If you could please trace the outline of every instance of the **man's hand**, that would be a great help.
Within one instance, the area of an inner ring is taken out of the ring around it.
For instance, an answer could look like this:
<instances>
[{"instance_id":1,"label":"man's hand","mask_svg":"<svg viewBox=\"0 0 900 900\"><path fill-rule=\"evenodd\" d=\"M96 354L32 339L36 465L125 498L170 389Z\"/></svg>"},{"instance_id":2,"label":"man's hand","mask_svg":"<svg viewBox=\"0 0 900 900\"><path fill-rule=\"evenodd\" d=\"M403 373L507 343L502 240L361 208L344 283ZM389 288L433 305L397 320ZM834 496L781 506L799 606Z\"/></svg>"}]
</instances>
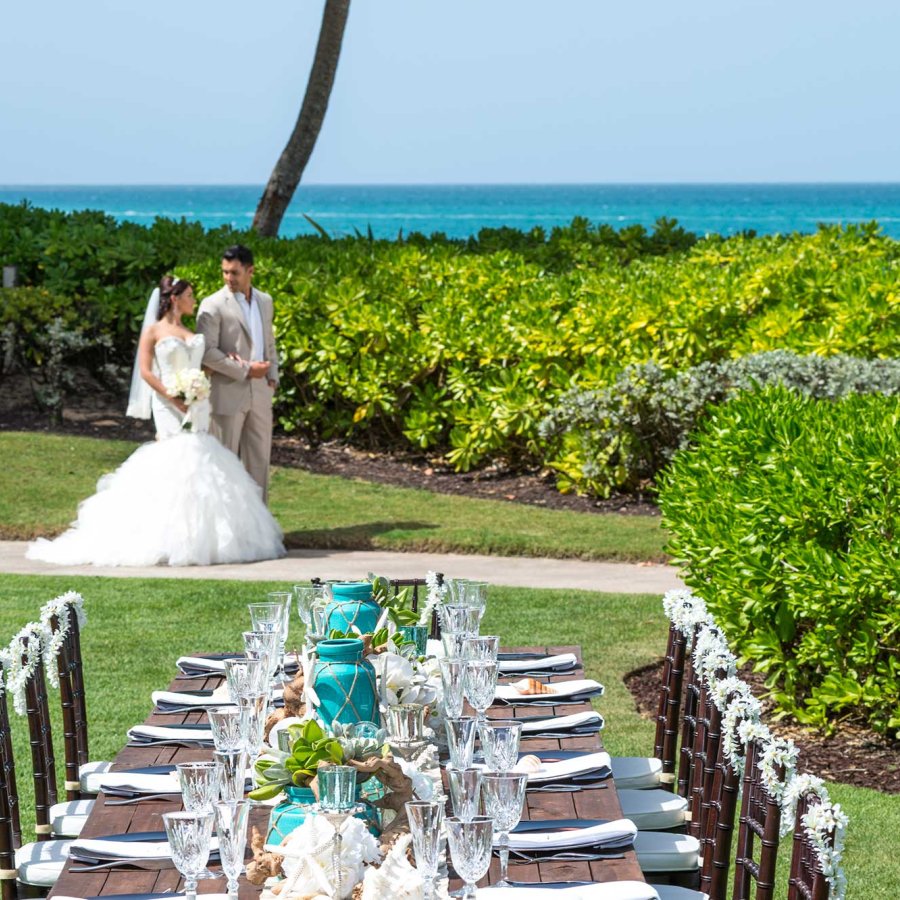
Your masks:
<instances>
[{"instance_id":1,"label":"man's hand","mask_svg":"<svg viewBox=\"0 0 900 900\"><path fill-rule=\"evenodd\" d=\"M248 376L250 378L262 378L267 377L270 366L269 361L262 360L249 363Z\"/></svg>"}]
</instances>

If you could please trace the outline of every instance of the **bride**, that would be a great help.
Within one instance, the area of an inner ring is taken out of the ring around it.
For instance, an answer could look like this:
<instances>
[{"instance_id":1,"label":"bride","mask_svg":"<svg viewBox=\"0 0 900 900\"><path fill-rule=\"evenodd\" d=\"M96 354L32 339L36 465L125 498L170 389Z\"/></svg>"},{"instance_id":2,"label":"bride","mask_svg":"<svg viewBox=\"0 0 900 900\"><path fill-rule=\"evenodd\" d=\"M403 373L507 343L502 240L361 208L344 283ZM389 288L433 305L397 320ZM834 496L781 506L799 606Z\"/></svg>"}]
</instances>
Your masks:
<instances>
[{"instance_id":1,"label":"bride","mask_svg":"<svg viewBox=\"0 0 900 900\"><path fill-rule=\"evenodd\" d=\"M209 399L196 399L190 406L173 395L172 382L177 373L200 369L204 351L204 336L192 333L181 321L193 312L195 300L190 282L167 275L150 297L137 352L127 415L154 420L158 440L140 447L116 471L99 479L96 493L79 505L77 520L69 530L54 540L39 539L28 547L26 558L68 565L79 564L141 566L163 564L173 566L247 562L284 556L281 530L261 499L261 492L236 455L206 433L209 416Z\"/></svg>"}]
</instances>

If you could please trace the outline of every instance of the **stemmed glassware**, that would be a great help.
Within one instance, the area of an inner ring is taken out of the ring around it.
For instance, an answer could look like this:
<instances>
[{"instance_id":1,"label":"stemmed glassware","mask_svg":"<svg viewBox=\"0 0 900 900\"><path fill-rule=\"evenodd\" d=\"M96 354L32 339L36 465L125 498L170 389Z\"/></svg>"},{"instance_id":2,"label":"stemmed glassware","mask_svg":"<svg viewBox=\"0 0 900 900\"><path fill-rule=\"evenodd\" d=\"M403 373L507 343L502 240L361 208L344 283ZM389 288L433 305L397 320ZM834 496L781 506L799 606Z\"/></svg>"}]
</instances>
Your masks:
<instances>
[{"instance_id":1,"label":"stemmed glassware","mask_svg":"<svg viewBox=\"0 0 900 900\"><path fill-rule=\"evenodd\" d=\"M309 644L309 636L313 631L313 606L324 597L324 589L322 585L293 585L293 591L296 601L298 614L305 628L305 639Z\"/></svg>"},{"instance_id":2,"label":"stemmed glassware","mask_svg":"<svg viewBox=\"0 0 900 900\"><path fill-rule=\"evenodd\" d=\"M268 692L261 692L257 693L247 693L240 696L238 702L241 713L241 727L244 743L244 747L251 759L255 759L258 755L264 742L265 724L267 716L268 702Z\"/></svg>"},{"instance_id":3,"label":"stemmed glassware","mask_svg":"<svg viewBox=\"0 0 900 900\"><path fill-rule=\"evenodd\" d=\"M211 761L176 764L176 769L181 789L183 804L185 809L190 812L213 812L214 805L219 798L219 777L217 764Z\"/></svg>"},{"instance_id":4,"label":"stemmed glassware","mask_svg":"<svg viewBox=\"0 0 900 900\"><path fill-rule=\"evenodd\" d=\"M482 796L485 813L493 822L493 841L498 849L500 860L500 880L496 883L496 887L508 887L509 832L519 824L523 809L528 777L526 773L498 772L485 772L482 776Z\"/></svg>"},{"instance_id":5,"label":"stemmed glassware","mask_svg":"<svg viewBox=\"0 0 900 900\"><path fill-rule=\"evenodd\" d=\"M239 658L225 660L225 674L227 686L233 702L238 703L240 697L249 694L257 694L266 690L268 686L268 660L257 658Z\"/></svg>"},{"instance_id":6,"label":"stemmed glassware","mask_svg":"<svg viewBox=\"0 0 900 900\"><path fill-rule=\"evenodd\" d=\"M444 605L439 607L439 613L441 620L441 637L446 657L458 657L463 656L462 650L465 639L477 635L479 630L480 616L479 612L464 605Z\"/></svg>"},{"instance_id":7,"label":"stemmed glassware","mask_svg":"<svg viewBox=\"0 0 900 900\"><path fill-rule=\"evenodd\" d=\"M492 704L495 696L498 673L498 665L496 661L478 659L467 661L465 680L465 692L466 698L477 714L479 730L485 720L485 712Z\"/></svg>"},{"instance_id":8,"label":"stemmed glassware","mask_svg":"<svg viewBox=\"0 0 900 900\"><path fill-rule=\"evenodd\" d=\"M465 677L467 661L459 657L444 657L439 660L440 672L443 690L442 695L443 713L446 718L456 718L462 715L465 696Z\"/></svg>"},{"instance_id":9,"label":"stemmed glassware","mask_svg":"<svg viewBox=\"0 0 900 900\"><path fill-rule=\"evenodd\" d=\"M495 635L476 635L465 638L463 642L463 657L469 660L483 659L496 662L498 657L500 637Z\"/></svg>"},{"instance_id":10,"label":"stemmed glassware","mask_svg":"<svg viewBox=\"0 0 900 900\"><path fill-rule=\"evenodd\" d=\"M219 792L222 800L231 801L238 801L244 798L247 768L249 758L247 753L242 747L238 749L226 750L215 750L212 754L218 770Z\"/></svg>"},{"instance_id":11,"label":"stemmed glassware","mask_svg":"<svg viewBox=\"0 0 900 900\"><path fill-rule=\"evenodd\" d=\"M210 847L214 816L212 812L177 811L162 814L173 863L185 880L185 894L189 900L196 900L198 879L204 876L210 853Z\"/></svg>"},{"instance_id":12,"label":"stemmed glassware","mask_svg":"<svg viewBox=\"0 0 900 900\"><path fill-rule=\"evenodd\" d=\"M445 719L445 724L451 768L459 769L470 768L472 763L477 724L477 718L470 716L461 716L461 717Z\"/></svg>"},{"instance_id":13,"label":"stemmed glassware","mask_svg":"<svg viewBox=\"0 0 900 900\"><path fill-rule=\"evenodd\" d=\"M476 768L458 769L448 767L447 772L451 803L454 815L461 820L470 821L478 814L480 803L481 777L481 770Z\"/></svg>"},{"instance_id":14,"label":"stemmed glassware","mask_svg":"<svg viewBox=\"0 0 900 900\"><path fill-rule=\"evenodd\" d=\"M280 668L280 660L278 654L278 632L277 628L268 624L264 624L257 630L247 631L242 633L245 649L245 655L249 658L266 660L269 684L281 683L282 679L276 676Z\"/></svg>"},{"instance_id":15,"label":"stemmed glassware","mask_svg":"<svg viewBox=\"0 0 900 900\"><path fill-rule=\"evenodd\" d=\"M207 714L213 737L214 746L217 751L233 751L243 749L244 740L241 728L241 716L239 706L235 705L213 707L207 708Z\"/></svg>"},{"instance_id":16,"label":"stemmed glassware","mask_svg":"<svg viewBox=\"0 0 900 900\"><path fill-rule=\"evenodd\" d=\"M475 900L475 885L487 872L490 864L493 835L493 822L488 816L476 816L470 821L464 821L455 816L446 819L448 840L453 866L464 883L462 897L466 900Z\"/></svg>"},{"instance_id":17,"label":"stemmed glassware","mask_svg":"<svg viewBox=\"0 0 900 900\"><path fill-rule=\"evenodd\" d=\"M387 710L387 730L390 743L400 756L407 758L412 754L421 749L424 744L424 736L425 708L422 704L411 703L390 705Z\"/></svg>"},{"instance_id":18,"label":"stemmed glassware","mask_svg":"<svg viewBox=\"0 0 900 900\"><path fill-rule=\"evenodd\" d=\"M434 897L435 883L440 862L441 850L441 828L444 810L442 801L412 801L405 804L409 821L417 870L421 873L424 883L424 900L430 900Z\"/></svg>"},{"instance_id":19,"label":"stemmed glassware","mask_svg":"<svg viewBox=\"0 0 900 900\"><path fill-rule=\"evenodd\" d=\"M281 611L281 620L279 631L278 649L280 681L287 683L291 681L291 677L287 675L284 667L287 641L289 634L290 616L293 597L293 593L289 591L267 592L268 602L278 604Z\"/></svg>"},{"instance_id":20,"label":"stemmed glassware","mask_svg":"<svg viewBox=\"0 0 900 900\"><path fill-rule=\"evenodd\" d=\"M320 768L317 775L319 791L319 808L332 825L334 830L332 862L335 897L342 897L341 874L342 823L352 814L356 807L355 796L357 770L351 766L334 765Z\"/></svg>"},{"instance_id":21,"label":"stemmed glassware","mask_svg":"<svg viewBox=\"0 0 900 900\"><path fill-rule=\"evenodd\" d=\"M250 801L244 800L222 801L215 804L215 817L221 865L227 881L226 890L230 896L236 897L239 889L238 879L244 867L244 859L249 810L251 805Z\"/></svg>"},{"instance_id":22,"label":"stemmed glassware","mask_svg":"<svg viewBox=\"0 0 900 900\"><path fill-rule=\"evenodd\" d=\"M480 726L480 739L485 763L490 770L501 772L508 772L516 765L519 755L519 747L522 730L522 722L507 720L494 720L486 719Z\"/></svg>"}]
</instances>

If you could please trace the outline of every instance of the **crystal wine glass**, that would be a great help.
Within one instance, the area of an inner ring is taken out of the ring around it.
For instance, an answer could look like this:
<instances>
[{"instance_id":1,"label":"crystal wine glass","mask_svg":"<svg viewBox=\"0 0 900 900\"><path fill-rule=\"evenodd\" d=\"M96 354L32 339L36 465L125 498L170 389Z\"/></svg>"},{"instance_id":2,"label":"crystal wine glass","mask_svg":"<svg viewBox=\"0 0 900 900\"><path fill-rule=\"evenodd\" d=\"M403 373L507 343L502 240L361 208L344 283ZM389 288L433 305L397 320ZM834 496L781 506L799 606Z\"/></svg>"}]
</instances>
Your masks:
<instances>
[{"instance_id":1,"label":"crystal wine glass","mask_svg":"<svg viewBox=\"0 0 900 900\"><path fill-rule=\"evenodd\" d=\"M188 900L196 900L198 879L204 875L209 857L214 815L211 811L202 813L183 811L162 814L173 863L185 880L185 893Z\"/></svg>"},{"instance_id":2,"label":"crystal wine glass","mask_svg":"<svg viewBox=\"0 0 900 900\"><path fill-rule=\"evenodd\" d=\"M221 865L227 880L226 889L229 896L236 897L239 889L238 878L243 871L248 819L251 802L247 800L235 800L233 801L221 801L215 804L215 817Z\"/></svg>"},{"instance_id":3,"label":"crystal wine glass","mask_svg":"<svg viewBox=\"0 0 900 900\"><path fill-rule=\"evenodd\" d=\"M257 694L267 689L268 661L263 659L237 658L224 661L226 682L233 702L237 704L241 696L248 694Z\"/></svg>"},{"instance_id":4,"label":"crystal wine glass","mask_svg":"<svg viewBox=\"0 0 900 900\"><path fill-rule=\"evenodd\" d=\"M434 897L434 883L438 873L441 854L441 827L444 810L442 801L412 801L405 804L410 827L417 870L421 873L424 883L424 899L429 900Z\"/></svg>"},{"instance_id":5,"label":"crystal wine glass","mask_svg":"<svg viewBox=\"0 0 900 900\"><path fill-rule=\"evenodd\" d=\"M486 660L469 660L467 663L465 679L465 692L466 698L476 712L478 720L479 731L485 719L485 713L494 701L498 672L498 665L496 661Z\"/></svg>"},{"instance_id":6,"label":"crystal wine glass","mask_svg":"<svg viewBox=\"0 0 900 900\"><path fill-rule=\"evenodd\" d=\"M485 876L490 865L493 831L493 822L488 816L476 816L470 821L463 821L456 817L451 817L446 820L449 847L454 868L464 883L462 897L466 900L475 900L475 883Z\"/></svg>"},{"instance_id":7,"label":"crystal wine glass","mask_svg":"<svg viewBox=\"0 0 900 900\"><path fill-rule=\"evenodd\" d=\"M478 635L467 637L463 643L463 654L464 658L472 660L481 659L497 661L498 657L500 637L495 635Z\"/></svg>"},{"instance_id":8,"label":"crystal wine glass","mask_svg":"<svg viewBox=\"0 0 900 900\"><path fill-rule=\"evenodd\" d=\"M219 792L222 800L231 801L242 800L244 796L247 770L249 758L242 745L240 749L228 750L217 750L213 751L213 757L218 769Z\"/></svg>"},{"instance_id":9,"label":"crystal wine glass","mask_svg":"<svg viewBox=\"0 0 900 900\"><path fill-rule=\"evenodd\" d=\"M445 719L445 724L451 767L458 769L465 769L471 767L477 724L477 718L470 716L461 716L461 717Z\"/></svg>"},{"instance_id":10,"label":"crystal wine glass","mask_svg":"<svg viewBox=\"0 0 900 900\"><path fill-rule=\"evenodd\" d=\"M485 762L489 769L499 772L508 772L516 765L519 755L519 747L522 731L522 722L501 719L497 720L486 719L481 725L480 738Z\"/></svg>"},{"instance_id":11,"label":"crystal wine glass","mask_svg":"<svg viewBox=\"0 0 900 900\"><path fill-rule=\"evenodd\" d=\"M452 808L455 816L464 821L470 821L478 814L480 802L481 776L482 772L479 768L455 769L449 766L447 773Z\"/></svg>"},{"instance_id":12,"label":"crystal wine glass","mask_svg":"<svg viewBox=\"0 0 900 900\"><path fill-rule=\"evenodd\" d=\"M523 809L528 777L526 773L498 772L485 772L482 776L482 796L485 813L493 820L494 842L498 849L500 860L500 879L495 886L508 888L509 832L519 824Z\"/></svg>"},{"instance_id":13,"label":"crystal wine glass","mask_svg":"<svg viewBox=\"0 0 900 900\"><path fill-rule=\"evenodd\" d=\"M443 713L446 718L456 718L462 715L465 696L464 692L466 667L467 661L459 657L444 657L439 660L440 672L443 690L442 695Z\"/></svg>"},{"instance_id":14,"label":"crystal wine glass","mask_svg":"<svg viewBox=\"0 0 900 900\"><path fill-rule=\"evenodd\" d=\"M236 705L211 707L206 710L213 736L214 747L218 751L228 751L239 750L243 748L243 738L240 725L240 708Z\"/></svg>"},{"instance_id":15,"label":"crystal wine glass","mask_svg":"<svg viewBox=\"0 0 900 900\"><path fill-rule=\"evenodd\" d=\"M299 584L293 586L293 591L296 601L298 614L305 628L305 632L307 637L313 629L313 623L312 612L314 604L323 596L324 591L320 586Z\"/></svg>"},{"instance_id":16,"label":"crystal wine glass","mask_svg":"<svg viewBox=\"0 0 900 900\"><path fill-rule=\"evenodd\" d=\"M212 813L216 802L219 798L219 775L217 765L214 761L176 764L176 769L181 789L183 804L186 811L200 813L206 812Z\"/></svg>"},{"instance_id":17,"label":"crystal wine glass","mask_svg":"<svg viewBox=\"0 0 900 900\"><path fill-rule=\"evenodd\" d=\"M267 710L268 692L262 692L255 694L244 694L239 699L239 705L241 712L241 726L245 748L251 759L255 759L260 752L264 739L264 733Z\"/></svg>"},{"instance_id":18,"label":"crystal wine glass","mask_svg":"<svg viewBox=\"0 0 900 900\"><path fill-rule=\"evenodd\" d=\"M267 592L267 598L269 602L278 604L281 611L281 621L279 629L279 641L278 651L280 679L277 675L275 679L288 684L292 679L286 673L284 666L287 642L289 634L290 615L293 597L293 593L288 591Z\"/></svg>"}]
</instances>

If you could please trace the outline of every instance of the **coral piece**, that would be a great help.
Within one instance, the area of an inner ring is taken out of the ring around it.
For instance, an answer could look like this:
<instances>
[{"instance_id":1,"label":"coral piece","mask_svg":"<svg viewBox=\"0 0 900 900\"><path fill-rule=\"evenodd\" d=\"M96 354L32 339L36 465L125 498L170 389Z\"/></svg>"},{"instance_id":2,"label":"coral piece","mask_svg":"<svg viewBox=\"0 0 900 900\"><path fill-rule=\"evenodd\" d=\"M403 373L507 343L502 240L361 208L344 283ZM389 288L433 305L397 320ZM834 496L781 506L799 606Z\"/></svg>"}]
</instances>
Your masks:
<instances>
[{"instance_id":1,"label":"coral piece","mask_svg":"<svg viewBox=\"0 0 900 900\"><path fill-rule=\"evenodd\" d=\"M253 853L253 860L247 864L246 871L248 881L255 885L262 885L268 877L280 876L284 874L282 866L284 857L273 852L264 850L265 836L254 826L251 830L250 846Z\"/></svg>"},{"instance_id":2,"label":"coral piece","mask_svg":"<svg viewBox=\"0 0 900 900\"><path fill-rule=\"evenodd\" d=\"M286 718L293 717L301 718L305 715L306 707L304 700L304 693L305 685L302 666L291 682L284 686L284 706L276 710L268 716L265 726L265 737L268 738L271 729L280 721Z\"/></svg>"},{"instance_id":3,"label":"coral piece","mask_svg":"<svg viewBox=\"0 0 900 900\"><path fill-rule=\"evenodd\" d=\"M382 849L389 846L398 833L408 831L408 819L405 808L405 803L415 798L412 781L403 771L399 763L391 757L372 757L364 761L352 760L348 763L365 775L372 776L378 779L386 789L386 795L374 804L382 810L393 810L395 817L388 827L382 833Z\"/></svg>"}]
</instances>

